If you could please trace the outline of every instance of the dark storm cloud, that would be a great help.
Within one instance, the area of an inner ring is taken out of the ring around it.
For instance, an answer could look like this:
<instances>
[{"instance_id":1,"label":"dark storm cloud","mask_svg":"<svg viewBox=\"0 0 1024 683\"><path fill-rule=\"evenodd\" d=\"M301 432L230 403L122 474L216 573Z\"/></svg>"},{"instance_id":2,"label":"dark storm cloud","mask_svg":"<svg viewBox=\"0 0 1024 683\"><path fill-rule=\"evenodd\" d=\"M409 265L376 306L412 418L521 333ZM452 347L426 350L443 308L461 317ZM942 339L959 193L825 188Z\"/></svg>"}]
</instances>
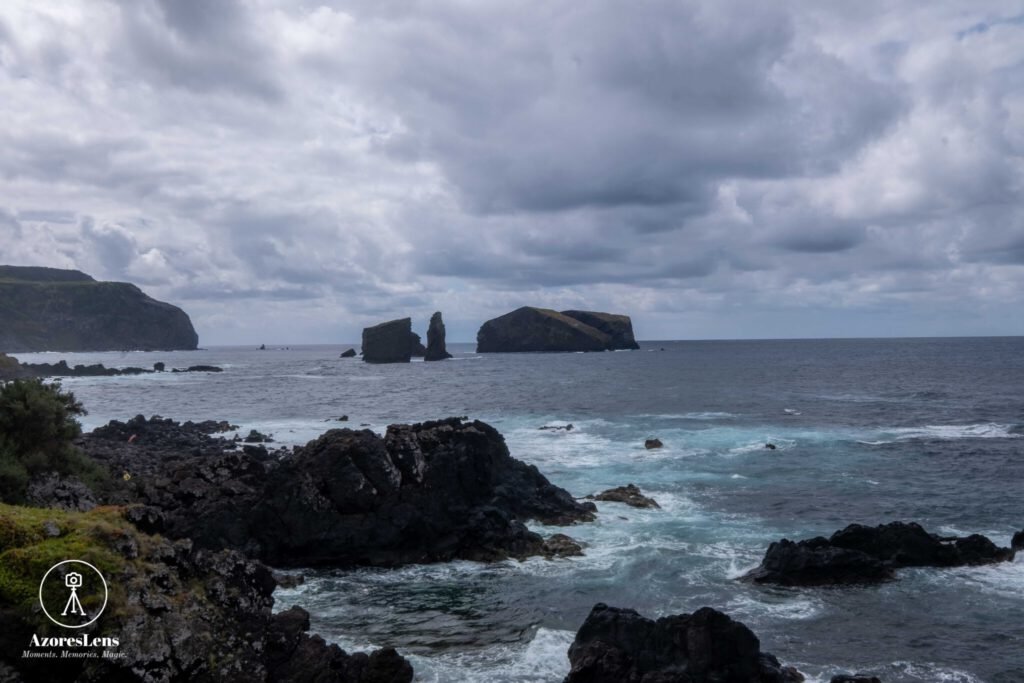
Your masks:
<instances>
[{"instance_id":1,"label":"dark storm cloud","mask_svg":"<svg viewBox=\"0 0 1024 683\"><path fill-rule=\"evenodd\" d=\"M161 85L170 85L203 92L222 92L252 96L272 101L283 97L283 90L275 79L267 55L270 46L260 44L253 34L249 16L236 0L156 0L119 0L123 42L116 48L129 61L120 65L123 78L130 79L140 75Z\"/></svg>"},{"instance_id":2,"label":"dark storm cloud","mask_svg":"<svg viewBox=\"0 0 1024 683\"><path fill-rule=\"evenodd\" d=\"M1024 27L1015 2L978 2L830 3L678 0L510 3L239 0L105 0L48 4L19 1L0 4L0 256L9 261L82 268L96 275L135 281L196 310L203 339L234 342L275 326L285 337L319 339L322 328L355 340L361 324L443 308L453 330L473 330L479 321L525 303L633 312L641 336L742 335L744 320L785 319L819 334L821 321L852 311L886 334L889 305L955 321L964 310L1002 325L1000 312L1024 303Z\"/></svg>"},{"instance_id":3,"label":"dark storm cloud","mask_svg":"<svg viewBox=\"0 0 1024 683\"><path fill-rule=\"evenodd\" d=\"M363 48L350 68L353 79L366 75L365 88L402 115L409 128L385 147L395 154L428 158L441 164L471 210L482 212L555 211L586 206L666 205L688 200L705 209L714 183L724 177L762 177L828 171L886 128L905 106L899 92L796 40L791 18L781 9L688 3L662 2L645 4L643 12L602 1L563 11L541 11L543 24L531 13L515 14L481 6L471 8L455 23L444 13L408 12L385 24L370 24L354 37Z\"/></svg>"}]
</instances>

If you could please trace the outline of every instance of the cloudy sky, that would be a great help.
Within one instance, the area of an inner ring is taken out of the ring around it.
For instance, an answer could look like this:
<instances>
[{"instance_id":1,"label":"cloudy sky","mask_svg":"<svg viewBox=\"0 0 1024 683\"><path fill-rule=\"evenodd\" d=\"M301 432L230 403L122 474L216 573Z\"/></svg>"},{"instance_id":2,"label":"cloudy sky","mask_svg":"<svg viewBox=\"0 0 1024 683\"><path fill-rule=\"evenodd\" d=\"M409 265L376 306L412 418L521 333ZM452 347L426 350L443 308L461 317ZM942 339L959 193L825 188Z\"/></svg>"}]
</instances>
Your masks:
<instances>
[{"instance_id":1,"label":"cloudy sky","mask_svg":"<svg viewBox=\"0 0 1024 683\"><path fill-rule=\"evenodd\" d=\"M1019 1L840 2L468 0L313 2L290 0L6 0L0 4L0 263L75 267L102 279L131 281L190 312L204 344L355 341L363 325L411 314L421 333L432 310L443 310L452 340L472 340L481 321L525 304L628 312L642 339L995 334L1024 334L1024 15Z\"/></svg>"}]
</instances>

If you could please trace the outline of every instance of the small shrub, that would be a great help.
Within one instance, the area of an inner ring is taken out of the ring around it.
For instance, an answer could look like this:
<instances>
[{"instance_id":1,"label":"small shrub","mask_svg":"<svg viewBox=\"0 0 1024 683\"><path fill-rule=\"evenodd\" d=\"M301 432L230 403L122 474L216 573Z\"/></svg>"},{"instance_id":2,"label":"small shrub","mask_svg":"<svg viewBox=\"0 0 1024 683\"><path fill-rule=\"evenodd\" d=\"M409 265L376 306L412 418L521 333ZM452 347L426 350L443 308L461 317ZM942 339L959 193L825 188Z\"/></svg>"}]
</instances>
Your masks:
<instances>
[{"instance_id":1,"label":"small shrub","mask_svg":"<svg viewBox=\"0 0 1024 683\"><path fill-rule=\"evenodd\" d=\"M62 476L78 476L88 485L95 486L102 483L105 477L103 469L78 451L72 441L82 433L77 417L87 413L71 392L62 391L59 383L46 383L39 379L13 380L0 387L0 500L11 503L24 502L26 486L32 477L47 472L55 472Z\"/></svg>"}]
</instances>

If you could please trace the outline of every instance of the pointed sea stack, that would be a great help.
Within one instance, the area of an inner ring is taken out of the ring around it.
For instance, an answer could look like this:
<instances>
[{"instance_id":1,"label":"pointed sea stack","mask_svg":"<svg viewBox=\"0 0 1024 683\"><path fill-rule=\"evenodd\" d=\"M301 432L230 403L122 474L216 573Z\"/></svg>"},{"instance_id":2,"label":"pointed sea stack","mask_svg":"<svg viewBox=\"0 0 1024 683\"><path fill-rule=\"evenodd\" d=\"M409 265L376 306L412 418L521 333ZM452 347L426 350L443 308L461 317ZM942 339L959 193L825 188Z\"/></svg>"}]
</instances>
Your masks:
<instances>
[{"instance_id":1,"label":"pointed sea stack","mask_svg":"<svg viewBox=\"0 0 1024 683\"><path fill-rule=\"evenodd\" d=\"M481 327L477 335L478 353L497 352L563 352L600 351L638 348L633 335L631 321L628 316L594 312L572 311L558 312L553 310L526 306L486 322Z\"/></svg>"},{"instance_id":2,"label":"pointed sea stack","mask_svg":"<svg viewBox=\"0 0 1024 683\"><path fill-rule=\"evenodd\" d=\"M412 335L410 318L404 318L383 323L364 329L362 335L363 360L372 363L409 363L411 358Z\"/></svg>"},{"instance_id":3,"label":"pointed sea stack","mask_svg":"<svg viewBox=\"0 0 1024 683\"><path fill-rule=\"evenodd\" d=\"M441 313L439 310L432 315L427 333L427 346L425 358L426 361L434 361L443 360L453 357L446 349L446 332Z\"/></svg>"}]
</instances>

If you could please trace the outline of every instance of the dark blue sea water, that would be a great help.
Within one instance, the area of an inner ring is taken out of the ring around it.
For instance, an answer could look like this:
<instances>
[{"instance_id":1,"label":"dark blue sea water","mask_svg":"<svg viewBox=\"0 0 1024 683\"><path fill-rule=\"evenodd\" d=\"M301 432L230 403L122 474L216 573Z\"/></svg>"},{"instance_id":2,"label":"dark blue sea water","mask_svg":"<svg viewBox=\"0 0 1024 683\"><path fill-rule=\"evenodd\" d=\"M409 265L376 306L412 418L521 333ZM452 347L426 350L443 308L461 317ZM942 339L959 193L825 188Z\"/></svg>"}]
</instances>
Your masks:
<instances>
[{"instance_id":1,"label":"dark blue sea water","mask_svg":"<svg viewBox=\"0 0 1024 683\"><path fill-rule=\"evenodd\" d=\"M586 557L483 565L465 562L391 570L309 571L306 585L277 593L279 609L298 603L312 612L314 629L347 649L393 644L412 656L420 681L556 682L569 670L565 651L590 607L598 600L657 616L713 605L750 625L766 648L820 682L836 672L861 670L891 682L928 681L1006 683L1024 681L1024 556L1012 564L953 570L903 570L898 581L878 587L802 590L755 587L737 581L773 540L830 533L846 524L914 520L939 533L984 533L1003 546L1024 524L1024 338L649 342L633 353L476 356L470 346L455 345L452 362L378 366L338 358L342 345L285 349L218 348L188 353L62 354L71 362L102 362L110 366L220 364L225 373L66 380L90 411L87 427L141 413L185 419L224 419L272 433L280 442L300 444L335 425L325 421L347 413L350 423L382 430L387 424L461 414L484 419L502 430L514 456L537 465L552 481L579 496L632 481L657 499L663 509L643 512L612 503L601 504L599 522L561 530L589 544ZM537 427L570 422L577 428L569 433L541 431ZM642 440L656 435L666 444L662 450L645 451ZM21 360L56 360L53 354L18 355Z\"/></svg>"}]
</instances>

